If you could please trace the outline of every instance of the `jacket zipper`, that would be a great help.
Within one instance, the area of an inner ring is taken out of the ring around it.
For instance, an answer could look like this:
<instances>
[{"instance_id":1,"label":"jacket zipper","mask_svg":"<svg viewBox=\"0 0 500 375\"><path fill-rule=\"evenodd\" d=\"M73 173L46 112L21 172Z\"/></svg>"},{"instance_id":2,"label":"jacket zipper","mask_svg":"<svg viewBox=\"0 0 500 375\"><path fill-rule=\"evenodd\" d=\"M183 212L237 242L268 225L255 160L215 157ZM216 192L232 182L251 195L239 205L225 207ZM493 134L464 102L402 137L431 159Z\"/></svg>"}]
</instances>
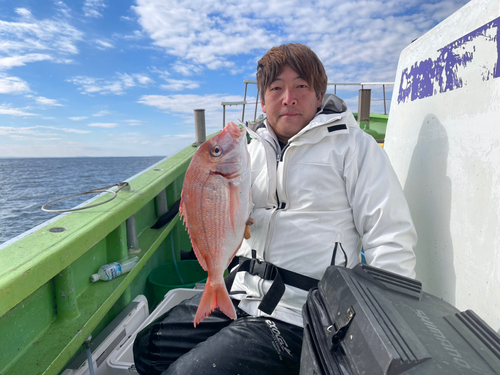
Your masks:
<instances>
[{"instance_id":1,"label":"jacket zipper","mask_svg":"<svg viewBox=\"0 0 500 375\"><path fill-rule=\"evenodd\" d=\"M270 243L274 235L274 223L276 215L279 211L285 209L287 203L281 203L278 192L278 171L279 163L283 161L284 154L290 145L288 142L277 156L276 161L276 195L277 205L272 214L270 219L269 226L265 247L263 253L263 259L267 261L266 256ZM284 177L283 180L283 189L284 187Z\"/></svg>"}]
</instances>

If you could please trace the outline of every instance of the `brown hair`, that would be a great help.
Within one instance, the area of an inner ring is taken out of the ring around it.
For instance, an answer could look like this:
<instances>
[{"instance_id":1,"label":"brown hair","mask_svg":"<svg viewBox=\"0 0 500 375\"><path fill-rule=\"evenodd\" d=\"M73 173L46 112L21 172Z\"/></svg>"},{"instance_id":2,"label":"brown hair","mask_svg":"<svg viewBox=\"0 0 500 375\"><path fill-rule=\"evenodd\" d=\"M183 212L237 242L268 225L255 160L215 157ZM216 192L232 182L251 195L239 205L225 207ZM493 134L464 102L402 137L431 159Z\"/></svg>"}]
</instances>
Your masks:
<instances>
[{"instance_id":1,"label":"brown hair","mask_svg":"<svg viewBox=\"0 0 500 375\"><path fill-rule=\"evenodd\" d=\"M324 67L317 56L308 46L298 43L294 44L287 44L272 48L258 61L256 78L259 92L261 93L262 101L265 102L264 97L265 92L271 84L281 73L285 65L288 65L314 89L317 96L323 97L326 91L327 85L327 78Z\"/></svg>"}]
</instances>

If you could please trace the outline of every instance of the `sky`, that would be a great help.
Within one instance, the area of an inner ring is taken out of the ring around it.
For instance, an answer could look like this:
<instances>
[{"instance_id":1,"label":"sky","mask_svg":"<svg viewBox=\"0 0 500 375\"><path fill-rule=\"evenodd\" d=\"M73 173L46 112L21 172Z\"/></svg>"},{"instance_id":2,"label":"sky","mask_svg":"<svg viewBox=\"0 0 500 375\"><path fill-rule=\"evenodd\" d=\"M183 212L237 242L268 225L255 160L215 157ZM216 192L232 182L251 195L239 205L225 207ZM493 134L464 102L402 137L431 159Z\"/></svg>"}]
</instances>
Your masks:
<instances>
[{"instance_id":1,"label":"sky","mask_svg":"<svg viewBox=\"0 0 500 375\"><path fill-rule=\"evenodd\" d=\"M324 64L330 83L394 82L399 55L404 48L468 2L464 0L309 0L240 1L210 0L0 0L0 157L163 156L170 156L195 142L194 109L205 109L207 135L222 129L223 113L222 102L242 101L245 88L244 80L255 80L256 63L269 48L287 43L301 43L310 46ZM337 86L337 92L356 113L359 86ZM372 113L384 113L382 86L366 86L372 89ZM244 119L254 119L257 86L249 84L247 95L248 104ZM226 106L226 122L242 119L242 106ZM386 89L388 113L393 87L389 85ZM334 93L334 85L327 92ZM257 115L262 112L259 104Z\"/></svg>"}]
</instances>

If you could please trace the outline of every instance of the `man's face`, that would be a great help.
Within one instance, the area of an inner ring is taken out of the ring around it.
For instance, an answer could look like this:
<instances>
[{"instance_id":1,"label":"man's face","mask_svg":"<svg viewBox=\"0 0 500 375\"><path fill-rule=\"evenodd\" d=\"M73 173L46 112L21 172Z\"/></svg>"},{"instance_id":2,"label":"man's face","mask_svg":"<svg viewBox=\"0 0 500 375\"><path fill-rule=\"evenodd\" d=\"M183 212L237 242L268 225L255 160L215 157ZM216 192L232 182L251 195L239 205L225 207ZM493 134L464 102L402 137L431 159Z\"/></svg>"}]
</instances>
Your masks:
<instances>
[{"instance_id":1,"label":"man's face","mask_svg":"<svg viewBox=\"0 0 500 375\"><path fill-rule=\"evenodd\" d=\"M261 100L263 112L267 114L268 122L280 140L285 143L307 125L312 120L321 104L321 96L316 96L314 89L287 64L282 72L266 90L265 95L265 103Z\"/></svg>"}]
</instances>

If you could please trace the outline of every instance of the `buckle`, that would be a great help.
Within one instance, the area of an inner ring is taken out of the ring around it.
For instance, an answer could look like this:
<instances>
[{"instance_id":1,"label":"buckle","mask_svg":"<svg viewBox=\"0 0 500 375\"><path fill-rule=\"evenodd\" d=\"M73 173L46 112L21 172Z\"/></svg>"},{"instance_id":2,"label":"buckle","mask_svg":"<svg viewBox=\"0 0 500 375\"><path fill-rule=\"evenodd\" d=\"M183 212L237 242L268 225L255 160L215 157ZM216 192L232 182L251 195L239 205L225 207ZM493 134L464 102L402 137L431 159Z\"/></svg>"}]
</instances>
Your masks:
<instances>
[{"instance_id":1,"label":"buckle","mask_svg":"<svg viewBox=\"0 0 500 375\"><path fill-rule=\"evenodd\" d=\"M252 259L250 263L249 270L248 272L253 275L256 275L266 280L274 280L278 272L276 266L270 263L256 259Z\"/></svg>"}]
</instances>

